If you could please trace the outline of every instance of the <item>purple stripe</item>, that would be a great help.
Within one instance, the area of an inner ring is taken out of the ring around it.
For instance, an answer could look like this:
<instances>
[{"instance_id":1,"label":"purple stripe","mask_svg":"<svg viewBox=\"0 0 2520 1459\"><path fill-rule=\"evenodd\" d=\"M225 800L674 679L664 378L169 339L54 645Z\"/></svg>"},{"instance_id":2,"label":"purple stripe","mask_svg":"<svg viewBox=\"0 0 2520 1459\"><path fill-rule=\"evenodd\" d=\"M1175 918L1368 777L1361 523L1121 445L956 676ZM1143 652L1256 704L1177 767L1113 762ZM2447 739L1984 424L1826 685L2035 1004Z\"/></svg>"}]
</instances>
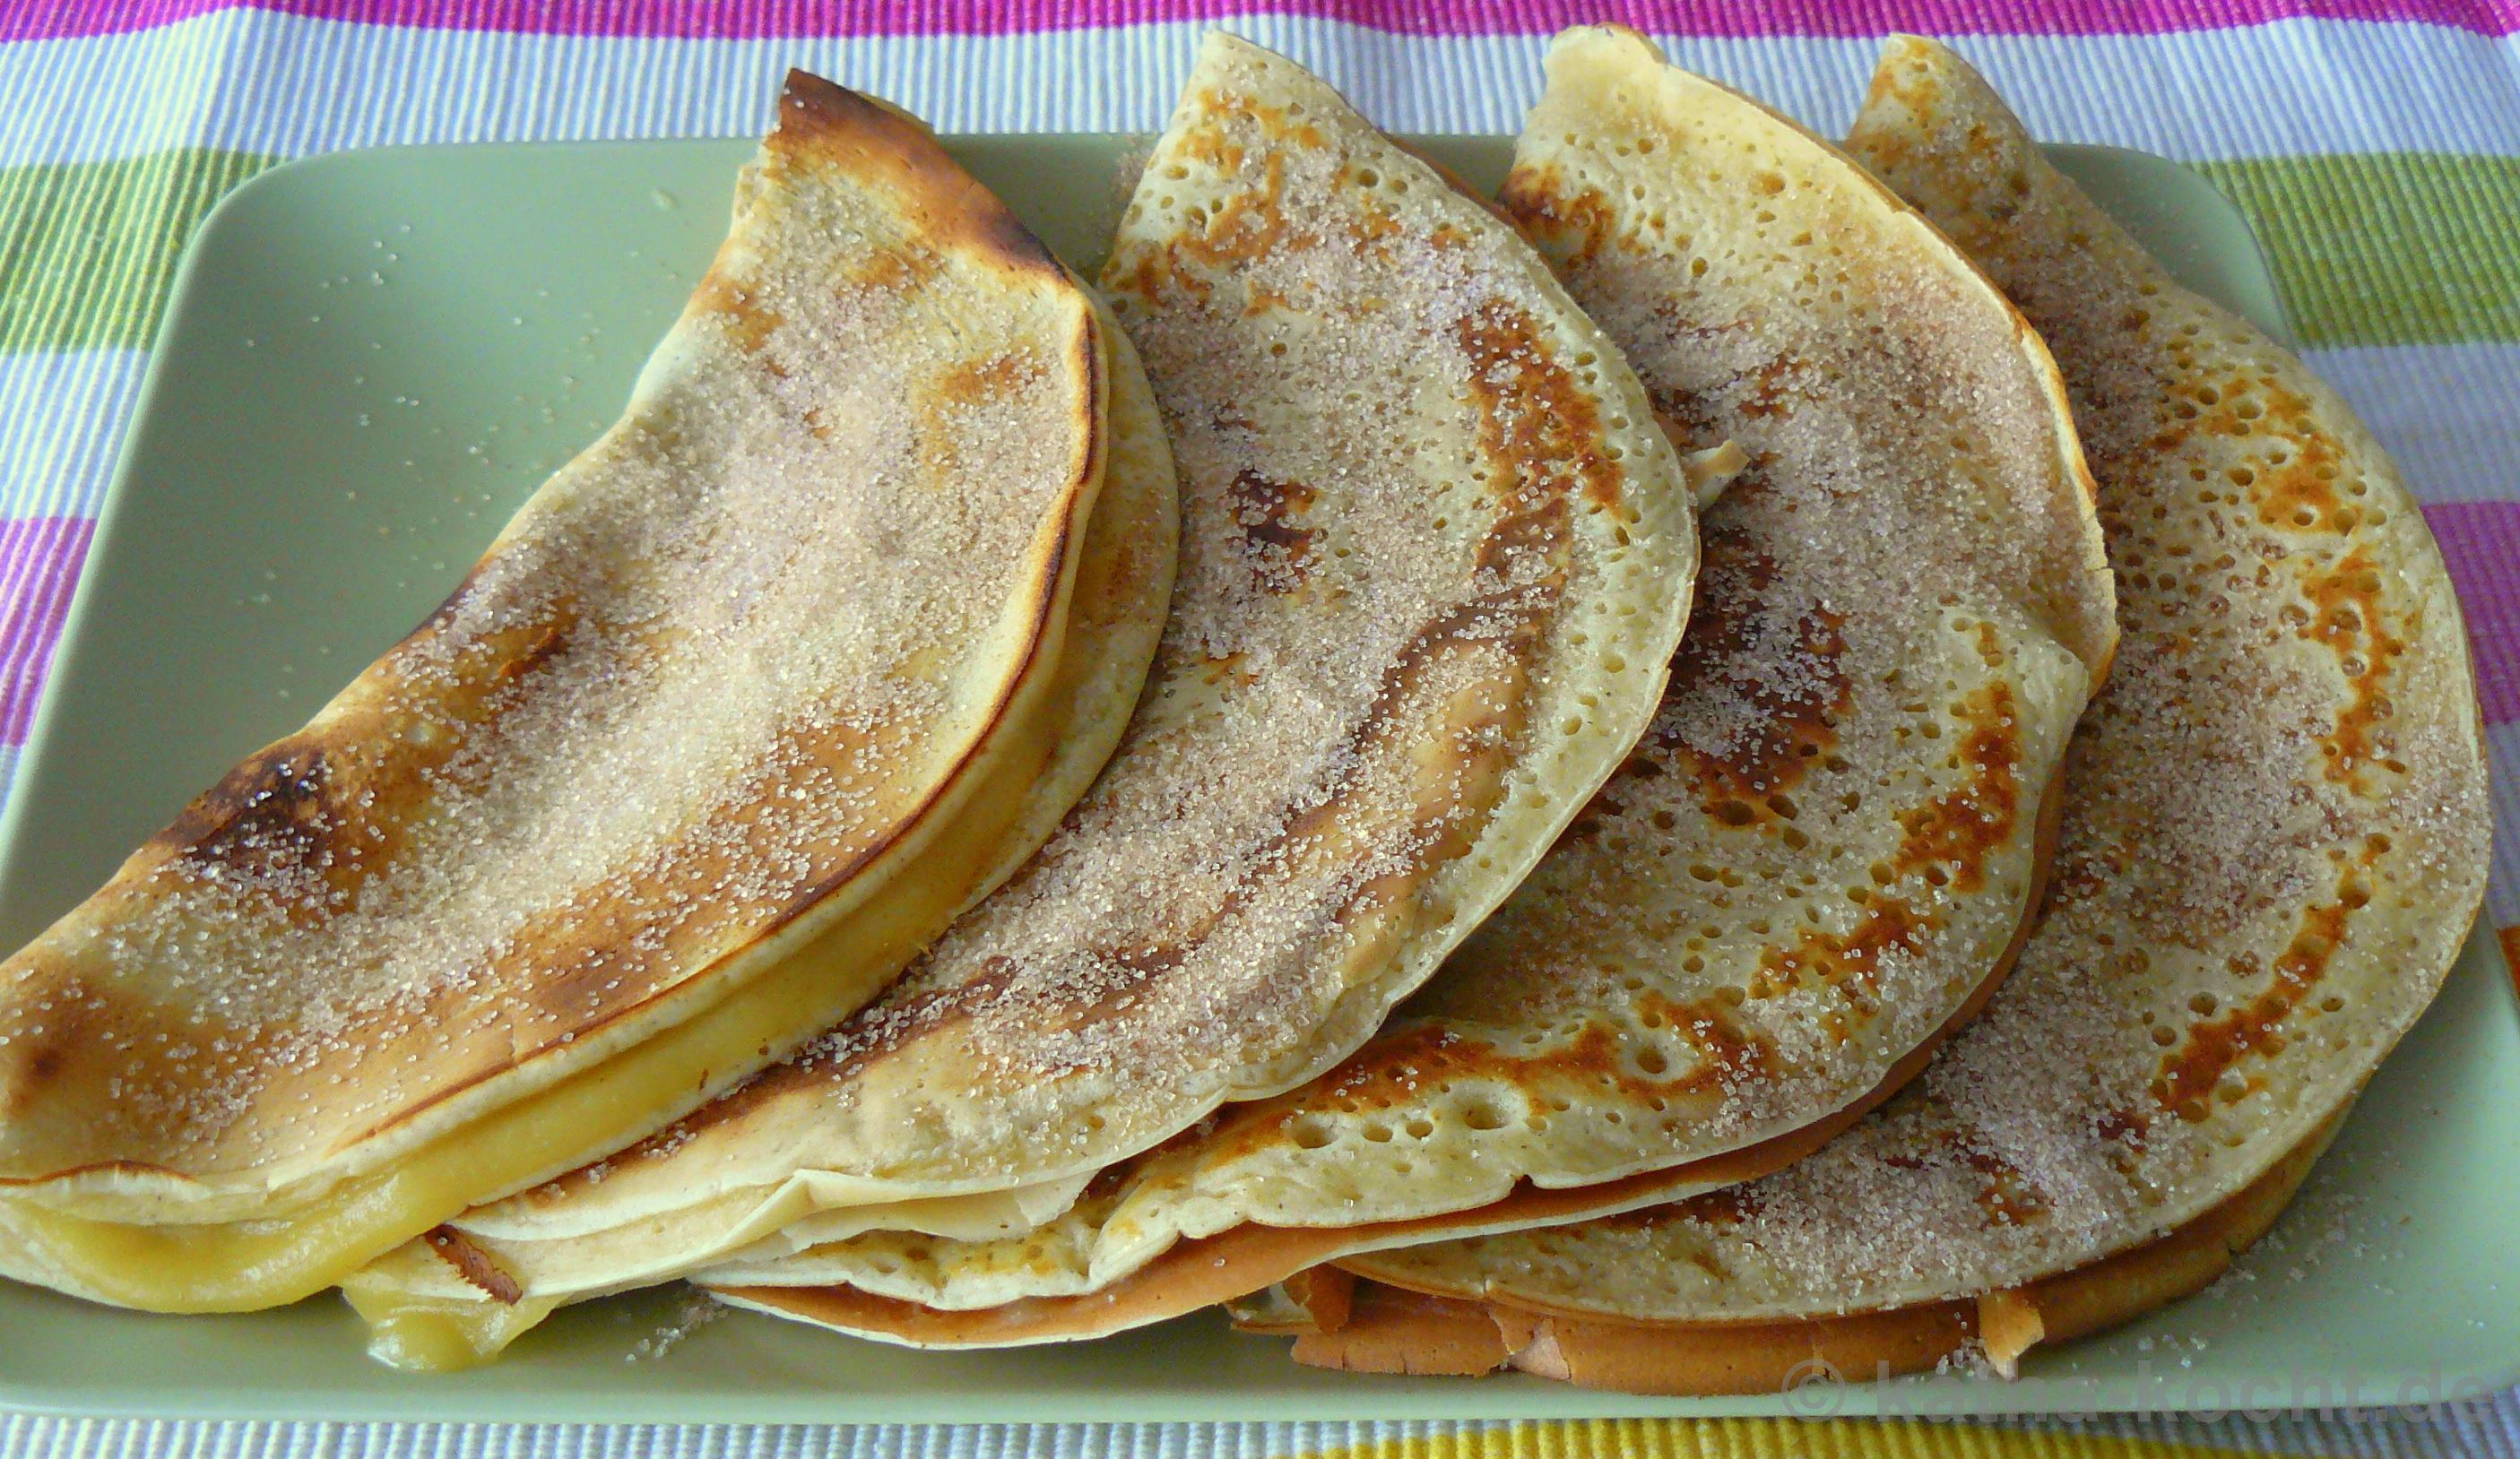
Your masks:
<instances>
[{"instance_id":1,"label":"purple stripe","mask_svg":"<svg viewBox=\"0 0 2520 1459\"><path fill-rule=\"evenodd\" d=\"M94 521L81 517L44 516L0 520L0 745L23 744L93 533Z\"/></svg>"},{"instance_id":2,"label":"purple stripe","mask_svg":"<svg viewBox=\"0 0 2520 1459\"><path fill-rule=\"evenodd\" d=\"M2441 547L2458 594L2474 651L2483 715L2490 725L2520 721L2520 502L2431 504L2423 509Z\"/></svg>"},{"instance_id":3,"label":"purple stripe","mask_svg":"<svg viewBox=\"0 0 2520 1459\"><path fill-rule=\"evenodd\" d=\"M1777 35L1866 37L1897 28L1936 33L2125 34L2254 24L2298 18L2414 22L2499 35L2520 31L2520 0L261 0L249 7L237 0L0 0L0 41L125 32L229 9L254 8L310 18L377 24L611 37L763 38L855 35L989 34L1173 22L1205 22L1265 13L1340 20L1389 32L1417 34L1546 33L1573 23L1615 20L1655 33L1728 37Z\"/></svg>"}]
</instances>

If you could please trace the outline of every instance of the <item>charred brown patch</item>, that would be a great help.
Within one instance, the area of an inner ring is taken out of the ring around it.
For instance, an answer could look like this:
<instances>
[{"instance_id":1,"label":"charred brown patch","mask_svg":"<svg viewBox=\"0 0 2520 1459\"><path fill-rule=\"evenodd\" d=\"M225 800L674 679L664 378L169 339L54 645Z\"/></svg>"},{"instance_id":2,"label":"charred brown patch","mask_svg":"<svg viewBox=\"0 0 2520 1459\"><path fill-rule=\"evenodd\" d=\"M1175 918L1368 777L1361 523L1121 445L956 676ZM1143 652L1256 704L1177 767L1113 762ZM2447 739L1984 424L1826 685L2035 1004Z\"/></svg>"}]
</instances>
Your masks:
<instances>
[{"instance_id":1,"label":"charred brown patch","mask_svg":"<svg viewBox=\"0 0 2520 1459\"><path fill-rule=\"evenodd\" d=\"M1900 875L1921 870L1932 880L1947 876L1952 887L1964 893L1981 889L1989 856L2010 840L2017 821L2020 789L2018 775L2022 747L2009 685L1997 681L1967 695L1956 712L1964 727L1958 754L1969 774L1963 785L1899 817L1905 835L1889 865Z\"/></svg>"},{"instance_id":2,"label":"charred brown patch","mask_svg":"<svg viewBox=\"0 0 2520 1459\"><path fill-rule=\"evenodd\" d=\"M946 161L961 177L967 206L972 209L973 224L965 236L972 251L1011 271L1042 275L1066 288L1075 287L1065 267L1048 245L979 183L960 172L959 165Z\"/></svg>"},{"instance_id":3,"label":"charred brown patch","mask_svg":"<svg viewBox=\"0 0 2520 1459\"><path fill-rule=\"evenodd\" d=\"M2103 1112L2094 1122L2093 1132L2098 1139L2132 1152L2144 1148L2149 1127L2149 1115L2139 1111L2111 1110Z\"/></svg>"},{"instance_id":4,"label":"charred brown patch","mask_svg":"<svg viewBox=\"0 0 2520 1459\"><path fill-rule=\"evenodd\" d=\"M194 869L235 869L258 878L312 868L325 860L338 826L331 798L331 769L322 746L295 737L262 750L228 773L219 783L194 801L157 840L174 851L178 863Z\"/></svg>"},{"instance_id":5,"label":"charred brown patch","mask_svg":"<svg viewBox=\"0 0 2520 1459\"><path fill-rule=\"evenodd\" d=\"M2334 729L2320 737L2326 778L2362 789L2362 771L2374 764L2397 770L2378 730L2393 709L2386 690L2392 665L2408 645L2384 627L2383 577L2368 549L2359 547L2331 567L2309 572L2302 587L2313 616L2298 634L2331 648L2352 685L2350 702L2339 712Z\"/></svg>"},{"instance_id":6,"label":"charred brown patch","mask_svg":"<svg viewBox=\"0 0 2520 1459\"><path fill-rule=\"evenodd\" d=\"M833 138L883 125L902 125L898 118L860 94L802 68L790 68L784 79L776 135L791 141Z\"/></svg>"},{"instance_id":7,"label":"charred brown patch","mask_svg":"<svg viewBox=\"0 0 2520 1459\"><path fill-rule=\"evenodd\" d=\"M2271 1057L2287 1046L2280 1026L2319 983L2344 938L2351 910L2368 901L2358 872L2349 872L2340 886L2337 901L2306 908L2294 937L2273 963L2272 984L2246 1003L2192 1025L2181 1046L2165 1055L2149 1090L2157 1106L2191 1123L2202 1122L2212 1112L2208 1100L2227 1072L2248 1053Z\"/></svg>"},{"instance_id":8,"label":"charred brown patch","mask_svg":"<svg viewBox=\"0 0 2520 1459\"><path fill-rule=\"evenodd\" d=\"M1227 489L1233 521L1244 539L1244 554L1259 585L1266 591L1282 594L1295 590L1308 574L1319 530L1299 525L1299 518L1317 502L1319 493L1302 483L1278 481L1248 468L1238 471Z\"/></svg>"}]
</instances>

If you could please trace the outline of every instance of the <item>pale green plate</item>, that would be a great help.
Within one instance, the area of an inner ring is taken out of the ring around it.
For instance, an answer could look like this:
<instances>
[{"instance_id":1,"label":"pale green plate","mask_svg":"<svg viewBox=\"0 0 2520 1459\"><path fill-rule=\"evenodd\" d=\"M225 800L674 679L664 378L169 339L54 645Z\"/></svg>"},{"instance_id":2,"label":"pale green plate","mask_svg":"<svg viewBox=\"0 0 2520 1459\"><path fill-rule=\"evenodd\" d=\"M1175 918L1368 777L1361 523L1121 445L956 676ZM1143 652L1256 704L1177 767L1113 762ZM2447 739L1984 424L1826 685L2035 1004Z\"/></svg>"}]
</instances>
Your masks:
<instances>
[{"instance_id":1,"label":"pale green plate","mask_svg":"<svg viewBox=\"0 0 2520 1459\"><path fill-rule=\"evenodd\" d=\"M521 497L609 420L720 237L743 143L416 148L331 155L265 173L226 199L194 242L0 833L0 946L14 947L104 879L122 855L247 750L290 729L437 602ZM2509 1383L2519 1365L2520 1042L2512 997L2478 944L2436 1009L2384 1070L2296 1210L2236 1281L2106 1340L2036 1358L2018 1384L1944 1379L1695 1404L1597 1394L1535 1381L1366 1380L1294 1367L1278 1342L1239 1338L1205 1316L1094 1345L978 1354L909 1353L742 1313L704 1325L663 1357L635 1359L687 1301L671 1292L567 1311L484 1372L412 1379L370 1365L347 1310L332 1298L250 1317L174 1319L114 1312L0 1283L0 1402L56 1410L184 1415L621 1420L1075 1420L1582 1415L1768 1411L2182 1409L2437 1397ZM2277 300L2243 223L2208 185L2177 165L2134 154L2065 149L2059 159L2192 285L2279 329ZM1090 274L1117 207L1124 138L968 138L954 149L1073 263ZM1496 139L1433 139L1431 148L1480 187L1498 179L1507 149Z\"/></svg>"}]
</instances>

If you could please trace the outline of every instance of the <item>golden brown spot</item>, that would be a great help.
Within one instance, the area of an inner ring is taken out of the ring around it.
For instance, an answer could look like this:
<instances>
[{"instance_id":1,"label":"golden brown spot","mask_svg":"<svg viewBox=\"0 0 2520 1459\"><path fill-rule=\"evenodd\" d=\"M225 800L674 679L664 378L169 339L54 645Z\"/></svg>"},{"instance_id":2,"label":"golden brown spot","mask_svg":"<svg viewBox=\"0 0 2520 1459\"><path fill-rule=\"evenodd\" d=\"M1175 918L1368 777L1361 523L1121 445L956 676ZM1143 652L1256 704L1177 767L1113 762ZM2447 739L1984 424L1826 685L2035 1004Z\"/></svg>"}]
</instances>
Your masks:
<instances>
[{"instance_id":1,"label":"golden brown spot","mask_svg":"<svg viewBox=\"0 0 2520 1459\"><path fill-rule=\"evenodd\" d=\"M2026 1224L2047 1216L2050 1205L2019 1169L1993 1153L1972 1149L1962 1155L1964 1163L1986 1179L1974 1199L1989 1220L2000 1227Z\"/></svg>"},{"instance_id":2,"label":"golden brown spot","mask_svg":"<svg viewBox=\"0 0 2520 1459\"><path fill-rule=\"evenodd\" d=\"M1285 293L1272 287L1254 282L1249 287L1243 311L1246 316L1253 316L1275 309L1292 309L1294 303Z\"/></svg>"},{"instance_id":3,"label":"golden brown spot","mask_svg":"<svg viewBox=\"0 0 2520 1459\"><path fill-rule=\"evenodd\" d=\"M2360 512L2336 492L2342 461L2335 439L2317 426L2313 402L2270 379L2261 379L2253 392L2246 381L2234 381L2199 426L2233 435L2272 435L2287 449L2284 461L2258 460L2250 468L2249 494L2263 523L2289 532L2338 534L2349 530L2360 521ZM2242 414L2263 410L2263 418Z\"/></svg>"},{"instance_id":4,"label":"golden brown spot","mask_svg":"<svg viewBox=\"0 0 2520 1459\"><path fill-rule=\"evenodd\" d=\"M1192 130L1185 133L1180 140L1179 151L1183 157L1208 166L1219 172L1231 174L1239 171L1246 157L1243 146L1217 130ZM1212 105L1221 100L1213 93L1208 93L1208 100Z\"/></svg>"},{"instance_id":5,"label":"golden brown spot","mask_svg":"<svg viewBox=\"0 0 2520 1459\"><path fill-rule=\"evenodd\" d=\"M1018 396L1039 377L1033 362L1020 352L1007 351L985 360L961 362L944 375L936 390L942 400L968 406Z\"/></svg>"},{"instance_id":6,"label":"golden brown spot","mask_svg":"<svg viewBox=\"0 0 2520 1459\"><path fill-rule=\"evenodd\" d=\"M2140 447L2148 456L2178 453L2198 436L2257 444L2244 464L2228 468L2228 483L2245 489L2261 523L2288 534L2334 535L2351 530L2361 519L2361 510L2338 494L2343 460L2335 440L2318 426L2315 404L2271 376L2244 372L2217 380L2198 378L2176 387L2171 417ZM2192 357L2181 341L2173 341L2175 361L2196 374Z\"/></svg>"},{"instance_id":7,"label":"golden brown spot","mask_svg":"<svg viewBox=\"0 0 2520 1459\"><path fill-rule=\"evenodd\" d=\"M1011 271L1065 279L1065 270L1049 249L951 157L923 124L893 108L798 68L787 75L777 129L766 147L773 165L792 165L804 155L821 154L855 175L869 172L868 158L882 158L885 183L904 196L901 201L934 228L950 231L950 243Z\"/></svg>"},{"instance_id":8,"label":"golden brown spot","mask_svg":"<svg viewBox=\"0 0 2520 1459\"><path fill-rule=\"evenodd\" d=\"M2382 576L2368 549L2360 547L2329 568L2309 573L2302 589L2312 607L2312 620L2298 630L2300 637L2321 642L2335 652L2351 678L2352 695L2331 731L2321 737L2325 777L2362 789L2361 774L2367 765L2388 763L2390 757L2379 741L2377 727L2391 712L2386 688L2392 664L2408 645L2383 625Z\"/></svg>"},{"instance_id":9,"label":"golden brown spot","mask_svg":"<svg viewBox=\"0 0 2520 1459\"><path fill-rule=\"evenodd\" d=\"M2338 902L2304 909L2301 925L2285 951L2274 962L2272 983L2257 996L2223 1015L2193 1024L2182 1046L2164 1057L2150 1091L2158 1107L2191 1122L2202 1121L2210 1110L2205 1102L2228 1070L2249 1052L2272 1056L2285 1045L2279 1026L2321 980L2333 955L2344 940L2350 909L2363 897L2358 873L2349 872L2340 887Z\"/></svg>"},{"instance_id":10,"label":"golden brown spot","mask_svg":"<svg viewBox=\"0 0 2520 1459\"><path fill-rule=\"evenodd\" d=\"M887 291L907 291L926 285L941 272L942 260L927 248L895 245L877 249L867 256L855 275L855 282L863 287Z\"/></svg>"},{"instance_id":11,"label":"golden brown spot","mask_svg":"<svg viewBox=\"0 0 2520 1459\"><path fill-rule=\"evenodd\" d=\"M1901 899L1876 894L1866 902L1866 916L1844 935L1802 928L1789 948L1767 947L1761 951L1759 968L1746 991L1751 997L1780 996L1799 986L1807 972L1845 994L1856 1012L1868 1017L1877 1008L1872 996L1879 984L1881 958L1895 951L1912 954L1920 951L1926 934L1942 925L1939 916L1918 914Z\"/></svg>"},{"instance_id":12,"label":"golden brown spot","mask_svg":"<svg viewBox=\"0 0 2520 1459\"><path fill-rule=\"evenodd\" d=\"M485 1252L451 1227L440 1225L428 1233L423 1240L432 1252L456 1270L464 1280L499 1304L512 1306L522 1299L522 1287Z\"/></svg>"},{"instance_id":13,"label":"golden brown spot","mask_svg":"<svg viewBox=\"0 0 2520 1459\"><path fill-rule=\"evenodd\" d=\"M1775 1047L1765 1037L1738 1027L1724 1004L1712 999L1679 1003L1647 991L1637 998L1636 1014L1652 1025L1671 1030L1691 1046L1695 1058L1676 1061L1666 1076L1639 1071L1629 1039L1602 1022L1588 1022L1572 1038L1531 1053L1512 1050L1435 1025L1422 1025L1373 1041L1314 1084L1232 1118L1229 1136L1218 1144L1225 1160L1291 1138L1292 1126L1308 1117L1364 1115L1421 1105L1431 1087L1455 1082L1508 1085L1540 1104L1554 1090L1579 1090L1598 1100L1605 1090L1634 1105L1685 1095L1707 1095L1770 1074L1775 1066Z\"/></svg>"},{"instance_id":14,"label":"golden brown spot","mask_svg":"<svg viewBox=\"0 0 2520 1459\"><path fill-rule=\"evenodd\" d=\"M1288 236L1288 222L1282 207L1284 165L1282 154L1273 150L1262 156L1257 192L1246 186L1216 202L1197 231L1184 230L1166 245L1211 268L1250 261L1278 250ZM1240 173L1244 157L1238 147L1213 130L1189 132L1180 143L1184 155L1212 166L1223 176L1234 177ZM1222 105L1224 98L1208 97L1211 107ZM1251 110L1247 104L1239 104L1237 110Z\"/></svg>"},{"instance_id":15,"label":"golden brown spot","mask_svg":"<svg viewBox=\"0 0 2520 1459\"><path fill-rule=\"evenodd\" d=\"M1232 518L1244 540L1244 554L1258 583L1266 591L1287 594L1299 586L1308 571L1319 530L1298 525L1297 518L1318 501L1318 492L1300 483L1276 481L1246 467L1238 472L1228 488Z\"/></svg>"},{"instance_id":16,"label":"golden brown spot","mask_svg":"<svg viewBox=\"0 0 2520 1459\"><path fill-rule=\"evenodd\" d=\"M1361 199L1351 236L1362 250L1379 260L1387 262L1393 257L1386 242L1404 234L1408 228L1395 212L1371 195ZM1426 240L1432 247L1457 246L1462 237L1460 230L1448 224L1439 226Z\"/></svg>"},{"instance_id":17,"label":"golden brown spot","mask_svg":"<svg viewBox=\"0 0 2520 1459\"><path fill-rule=\"evenodd\" d=\"M1313 122L1296 118L1285 109L1238 92L1207 90L1200 93L1199 106L1206 111L1244 117L1256 124L1269 139L1318 151L1325 146L1325 137Z\"/></svg>"},{"instance_id":18,"label":"golden brown spot","mask_svg":"<svg viewBox=\"0 0 2520 1459\"><path fill-rule=\"evenodd\" d=\"M1584 498L1606 508L1617 508L1622 499L1623 471L1604 452L1599 418L1591 394L1553 354L1531 316L1500 299L1485 304L1458 328L1459 342L1468 358L1468 387L1480 412L1480 439L1486 458L1506 468L1496 491L1507 502L1540 491L1564 499L1579 490Z\"/></svg>"},{"instance_id":19,"label":"golden brown spot","mask_svg":"<svg viewBox=\"0 0 2520 1459\"><path fill-rule=\"evenodd\" d=\"M1538 168L1516 167L1507 179L1497 202L1505 214L1526 233L1569 243L1570 262L1588 262L1618 234L1614 211L1607 199L1595 190L1568 193L1563 173L1553 164Z\"/></svg>"},{"instance_id":20,"label":"golden brown spot","mask_svg":"<svg viewBox=\"0 0 2520 1459\"><path fill-rule=\"evenodd\" d=\"M1983 662L1990 668L1999 668L2004 663L2004 655L2000 637L1993 622L1981 620L1977 626L1975 633L1977 649Z\"/></svg>"},{"instance_id":21,"label":"golden brown spot","mask_svg":"<svg viewBox=\"0 0 2520 1459\"><path fill-rule=\"evenodd\" d=\"M2016 822L2019 791L2016 774L2022 752L2009 685L1998 681L1965 697L1957 713L1966 728L1958 752L1971 773L1965 784L1899 817L1906 836L1889 862L1898 874L1939 865L1947 867L1952 888L1966 893L1983 887L1987 857L2010 838Z\"/></svg>"},{"instance_id":22,"label":"golden brown spot","mask_svg":"<svg viewBox=\"0 0 2520 1459\"><path fill-rule=\"evenodd\" d=\"M1691 774L1699 802L1707 813L1731 823L1771 825L1783 819L1771 799L1800 783L1813 763L1838 744L1835 723L1852 705L1852 687L1843 668L1843 616L1822 607L1807 608L1796 617L1792 630L1800 672L1780 678L1758 664L1758 648L1776 636L1768 621L1780 609L1770 597L1778 566L1740 528L1725 525L1705 529L1704 569L1689 626L1674 660L1669 698L1720 690L1756 710L1756 723L1740 730L1721 754L1687 745L1668 728L1658 729L1648 742L1652 751L1676 757Z\"/></svg>"},{"instance_id":23,"label":"golden brown spot","mask_svg":"<svg viewBox=\"0 0 2520 1459\"><path fill-rule=\"evenodd\" d=\"M1125 272L1109 283L1115 292L1123 292L1150 303L1157 301L1176 277L1167 249L1148 248L1140 251ZM1195 276L1184 276L1181 282L1192 292L1203 298L1207 292L1205 282Z\"/></svg>"},{"instance_id":24,"label":"golden brown spot","mask_svg":"<svg viewBox=\"0 0 2520 1459\"><path fill-rule=\"evenodd\" d=\"M1801 358L1788 354L1779 354L1733 377L1717 388L1722 392L1738 395L1736 407L1738 414L1754 419L1781 418L1789 414L1805 366Z\"/></svg>"},{"instance_id":25,"label":"golden brown spot","mask_svg":"<svg viewBox=\"0 0 2520 1459\"><path fill-rule=\"evenodd\" d=\"M2143 1111L2110 1110L2102 1113L2094 1122L2094 1134L2102 1142L2120 1147L2130 1154L2142 1150L2146 1145L2150 1121L2150 1115Z\"/></svg>"},{"instance_id":26,"label":"golden brown spot","mask_svg":"<svg viewBox=\"0 0 2520 1459\"><path fill-rule=\"evenodd\" d=\"M714 271L703 277L691 305L696 310L716 315L725 320L730 338L739 349L748 354L760 353L772 333L785 322L780 314L763 303L751 289ZM777 374L776 362L765 362Z\"/></svg>"},{"instance_id":27,"label":"golden brown spot","mask_svg":"<svg viewBox=\"0 0 2520 1459\"><path fill-rule=\"evenodd\" d=\"M1757 1216L1763 1211L1755 1183L1745 1182L1692 1195L1682 1200L1594 1218L1588 1224L1649 1230L1678 1220L1720 1229L1730 1229Z\"/></svg>"}]
</instances>

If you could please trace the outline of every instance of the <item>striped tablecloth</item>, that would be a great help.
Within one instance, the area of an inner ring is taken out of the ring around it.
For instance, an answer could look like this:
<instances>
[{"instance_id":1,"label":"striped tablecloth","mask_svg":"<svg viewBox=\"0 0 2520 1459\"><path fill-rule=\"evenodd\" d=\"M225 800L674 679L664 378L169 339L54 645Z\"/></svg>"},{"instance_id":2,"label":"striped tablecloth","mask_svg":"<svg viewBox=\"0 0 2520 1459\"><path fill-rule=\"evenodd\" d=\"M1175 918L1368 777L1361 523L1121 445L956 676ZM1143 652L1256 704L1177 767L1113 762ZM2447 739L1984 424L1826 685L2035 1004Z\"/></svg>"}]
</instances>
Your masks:
<instances>
[{"instance_id":1,"label":"striped tablecloth","mask_svg":"<svg viewBox=\"0 0 2520 1459\"><path fill-rule=\"evenodd\" d=\"M2446 551L2474 633L2502 824L2486 916L2520 962L2520 0L0 0L0 788L26 734L184 239L225 189L286 158L379 144L755 134L782 69L801 64L902 103L945 131L1151 130L1160 126L1203 26L1220 20L1315 66L1394 130L1510 132L1533 92L1545 36L1565 23L1612 17L1657 35L1681 63L1743 86L1834 136L1849 118L1884 29L1955 36L2048 139L2136 146L2193 163L2240 203L2268 248L2312 363L2361 409L2401 461ZM2129 1453L2183 1443L2290 1452L2520 1453L2520 1396L2429 1414L1975 1428L1727 1423L1447 1429L1409 1425L718 1432L75 1423L0 1417L0 1452L456 1454L588 1451L664 1456L790 1453L962 1459L1519 1459L1724 1454Z\"/></svg>"}]
</instances>

